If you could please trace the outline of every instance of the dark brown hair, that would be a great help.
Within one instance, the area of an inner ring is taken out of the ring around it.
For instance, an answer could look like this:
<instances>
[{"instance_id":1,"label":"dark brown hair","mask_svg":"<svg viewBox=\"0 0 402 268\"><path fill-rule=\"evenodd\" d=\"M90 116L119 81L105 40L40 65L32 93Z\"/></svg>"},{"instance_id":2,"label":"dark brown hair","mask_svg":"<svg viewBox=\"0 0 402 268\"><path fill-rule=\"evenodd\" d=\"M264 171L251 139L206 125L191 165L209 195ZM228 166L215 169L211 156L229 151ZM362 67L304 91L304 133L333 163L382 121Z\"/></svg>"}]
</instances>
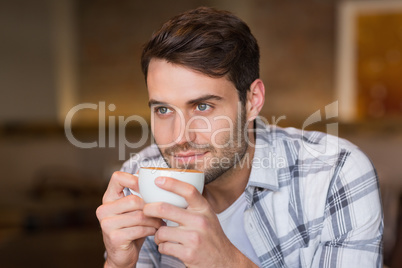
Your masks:
<instances>
[{"instance_id":1,"label":"dark brown hair","mask_svg":"<svg viewBox=\"0 0 402 268\"><path fill-rule=\"evenodd\" d=\"M150 41L145 45L141 59L142 70L147 80L149 62L153 58L163 59L171 63L181 65L202 73L211 77L222 77L226 75L229 80L233 83L238 91L239 99L245 104L247 93L252 82L259 77L259 48L256 40L250 31L249 27L241 20L230 12L218 10L206 7L201 7L186 12L174 17L165 23L160 30L154 33Z\"/></svg>"}]
</instances>

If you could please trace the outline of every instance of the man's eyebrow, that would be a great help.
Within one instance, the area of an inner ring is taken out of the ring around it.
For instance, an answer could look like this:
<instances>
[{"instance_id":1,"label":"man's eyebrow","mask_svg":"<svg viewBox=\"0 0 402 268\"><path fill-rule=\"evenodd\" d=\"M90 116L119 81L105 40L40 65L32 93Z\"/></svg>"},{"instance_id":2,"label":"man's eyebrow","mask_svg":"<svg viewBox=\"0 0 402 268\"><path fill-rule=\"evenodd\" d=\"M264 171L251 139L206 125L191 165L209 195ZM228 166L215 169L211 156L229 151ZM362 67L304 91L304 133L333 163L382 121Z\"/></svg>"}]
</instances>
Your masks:
<instances>
[{"instance_id":1,"label":"man's eyebrow","mask_svg":"<svg viewBox=\"0 0 402 268\"><path fill-rule=\"evenodd\" d=\"M208 94L192 100L187 101L186 104L189 105L193 105L198 103L203 102L210 100L216 100L218 101L224 99L221 97L216 95L210 94ZM149 107L157 105L169 106L169 104L168 103L152 99L150 99L148 103L148 105Z\"/></svg>"},{"instance_id":2,"label":"man's eyebrow","mask_svg":"<svg viewBox=\"0 0 402 268\"><path fill-rule=\"evenodd\" d=\"M159 105L167 106L169 105L165 102L158 101L153 99L150 99L148 103L149 108L150 107L152 106Z\"/></svg>"},{"instance_id":3,"label":"man's eyebrow","mask_svg":"<svg viewBox=\"0 0 402 268\"><path fill-rule=\"evenodd\" d=\"M210 94L208 94L192 100L187 101L187 105L192 105L203 102L210 100L215 100L219 101L223 99L222 97L216 95Z\"/></svg>"}]
</instances>

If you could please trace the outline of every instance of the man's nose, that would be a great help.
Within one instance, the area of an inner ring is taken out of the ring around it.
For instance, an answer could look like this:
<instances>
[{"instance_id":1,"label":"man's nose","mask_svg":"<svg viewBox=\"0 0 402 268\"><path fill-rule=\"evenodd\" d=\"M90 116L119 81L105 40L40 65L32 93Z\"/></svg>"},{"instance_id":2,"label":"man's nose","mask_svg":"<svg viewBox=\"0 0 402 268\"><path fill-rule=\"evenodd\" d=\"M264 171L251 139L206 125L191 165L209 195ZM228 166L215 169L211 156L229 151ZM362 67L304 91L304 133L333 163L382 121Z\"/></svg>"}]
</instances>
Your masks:
<instances>
[{"instance_id":1,"label":"man's nose","mask_svg":"<svg viewBox=\"0 0 402 268\"><path fill-rule=\"evenodd\" d=\"M194 142L196 138L196 134L194 130L193 131L190 125L191 125L191 117L189 116L184 115L182 116L177 116L175 119L173 130L174 135L175 139L175 143L180 144L182 144L190 142ZM172 130L168 130L166 131L170 131Z\"/></svg>"}]
</instances>

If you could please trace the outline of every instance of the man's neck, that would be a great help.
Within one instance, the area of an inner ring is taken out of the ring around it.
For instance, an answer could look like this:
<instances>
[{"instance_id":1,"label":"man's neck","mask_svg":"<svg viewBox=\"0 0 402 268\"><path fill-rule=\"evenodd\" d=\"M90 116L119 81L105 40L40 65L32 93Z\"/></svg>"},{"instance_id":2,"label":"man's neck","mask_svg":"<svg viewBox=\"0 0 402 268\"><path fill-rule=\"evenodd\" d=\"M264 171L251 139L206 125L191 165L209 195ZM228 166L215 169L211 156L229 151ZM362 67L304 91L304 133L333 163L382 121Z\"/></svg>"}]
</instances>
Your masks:
<instances>
[{"instance_id":1,"label":"man's neck","mask_svg":"<svg viewBox=\"0 0 402 268\"><path fill-rule=\"evenodd\" d=\"M221 213L237 200L244 191L247 185L249 178L255 149L254 146L248 146L246 153L240 163L236 163L236 165L212 182L206 185L204 189L203 195L208 201L212 207L215 213Z\"/></svg>"}]
</instances>

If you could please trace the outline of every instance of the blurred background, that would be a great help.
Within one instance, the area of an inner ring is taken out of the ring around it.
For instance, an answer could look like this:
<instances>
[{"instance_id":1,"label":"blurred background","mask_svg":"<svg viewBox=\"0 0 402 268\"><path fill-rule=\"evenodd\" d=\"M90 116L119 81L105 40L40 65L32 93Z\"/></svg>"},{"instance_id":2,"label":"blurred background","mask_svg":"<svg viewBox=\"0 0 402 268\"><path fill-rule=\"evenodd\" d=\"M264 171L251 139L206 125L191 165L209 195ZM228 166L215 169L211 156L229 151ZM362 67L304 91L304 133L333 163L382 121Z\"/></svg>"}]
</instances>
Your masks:
<instances>
[{"instance_id":1,"label":"blurred background","mask_svg":"<svg viewBox=\"0 0 402 268\"><path fill-rule=\"evenodd\" d=\"M261 77L266 84L266 104L262 113L269 123L330 132L352 141L364 150L377 168L380 180L385 217L384 252L385 263L390 267L402 267L402 215L401 197L402 181L401 161L402 139L402 1L270 0L183 0L173 1L153 0L143 1L13 0L0 3L0 255L1 267L100 267L103 262L103 247L101 233L95 214L111 174L133 153L137 152L149 143L149 132L141 127L138 115L147 122L149 118L146 89L139 62L142 46L163 22L180 12L200 6L210 6L234 12L248 24L259 42L261 53ZM319 113L321 120L307 121L310 116Z\"/></svg>"}]
</instances>

